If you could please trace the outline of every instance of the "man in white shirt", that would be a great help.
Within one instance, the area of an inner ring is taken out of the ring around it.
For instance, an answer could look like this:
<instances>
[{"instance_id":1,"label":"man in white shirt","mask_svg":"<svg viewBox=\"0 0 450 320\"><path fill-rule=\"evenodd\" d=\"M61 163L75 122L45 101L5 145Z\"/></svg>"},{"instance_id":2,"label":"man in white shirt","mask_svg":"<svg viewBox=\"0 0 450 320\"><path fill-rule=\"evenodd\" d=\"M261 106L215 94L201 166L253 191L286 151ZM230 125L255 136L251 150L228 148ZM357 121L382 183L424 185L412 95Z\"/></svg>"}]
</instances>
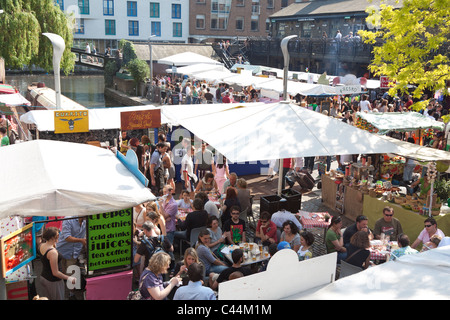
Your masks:
<instances>
[{"instance_id":1,"label":"man in white shirt","mask_svg":"<svg viewBox=\"0 0 450 320\"><path fill-rule=\"evenodd\" d=\"M274 222L277 226L278 228L282 228L282 226L284 222L289 220L293 221L296 226L301 230L302 226L299 221L293 213L283 210L276 212L272 214L271 221Z\"/></svg>"}]
</instances>

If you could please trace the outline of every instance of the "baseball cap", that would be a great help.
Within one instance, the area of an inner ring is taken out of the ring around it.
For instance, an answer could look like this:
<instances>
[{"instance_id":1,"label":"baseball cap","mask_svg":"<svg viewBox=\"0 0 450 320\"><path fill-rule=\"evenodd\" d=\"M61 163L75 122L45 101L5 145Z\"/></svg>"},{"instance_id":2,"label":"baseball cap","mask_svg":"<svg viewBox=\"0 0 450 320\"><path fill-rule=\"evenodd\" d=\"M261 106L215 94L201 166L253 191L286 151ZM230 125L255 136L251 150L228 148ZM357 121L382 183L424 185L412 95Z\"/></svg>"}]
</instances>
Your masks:
<instances>
[{"instance_id":1,"label":"baseball cap","mask_svg":"<svg viewBox=\"0 0 450 320\"><path fill-rule=\"evenodd\" d=\"M278 244L277 249L280 250L285 249L289 249L291 248L289 243L285 241L282 241Z\"/></svg>"}]
</instances>

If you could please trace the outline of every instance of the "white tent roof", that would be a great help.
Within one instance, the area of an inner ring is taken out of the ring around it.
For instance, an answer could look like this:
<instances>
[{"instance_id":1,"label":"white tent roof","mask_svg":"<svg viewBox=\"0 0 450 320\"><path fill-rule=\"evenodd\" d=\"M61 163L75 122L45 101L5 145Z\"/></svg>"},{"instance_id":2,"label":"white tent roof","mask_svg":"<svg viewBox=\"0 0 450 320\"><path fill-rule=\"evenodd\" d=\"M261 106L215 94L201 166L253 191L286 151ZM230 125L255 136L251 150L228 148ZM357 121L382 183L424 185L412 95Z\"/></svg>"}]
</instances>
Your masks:
<instances>
[{"instance_id":1,"label":"white tent roof","mask_svg":"<svg viewBox=\"0 0 450 320\"><path fill-rule=\"evenodd\" d=\"M215 64L220 65L221 63L220 62L199 54L192 52L185 52L181 53L166 57L158 60L158 63L163 64L179 66L186 66L200 63L207 64Z\"/></svg>"},{"instance_id":2,"label":"white tent roof","mask_svg":"<svg viewBox=\"0 0 450 320\"><path fill-rule=\"evenodd\" d=\"M380 136L383 138L399 146L402 149L398 152L403 156L415 159L419 161L445 161L450 162L450 152L433 148L410 143L406 141L402 141L391 137L385 136Z\"/></svg>"},{"instance_id":3,"label":"white tent roof","mask_svg":"<svg viewBox=\"0 0 450 320\"><path fill-rule=\"evenodd\" d=\"M213 64L201 63L197 63L199 64L195 64L177 68L176 73L191 76L192 74L207 71L214 70L223 71L228 70L222 65L224 64L216 64L218 65ZM172 73L172 69L166 69L167 74L168 73Z\"/></svg>"},{"instance_id":4,"label":"white tent roof","mask_svg":"<svg viewBox=\"0 0 450 320\"><path fill-rule=\"evenodd\" d=\"M285 102L268 104L252 103L245 104L187 105L182 108L178 106L163 106L162 111L170 121L180 124L223 154L232 162L249 161L257 161L297 157L351 154L392 153L397 153L400 149L397 145L378 136L344 123L337 119Z\"/></svg>"},{"instance_id":5,"label":"white tent roof","mask_svg":"<svg viewBox=\"0 0 450 320\"><path fill-rule=\"evenodd\" d=\"M241 74L233 74L233 76L223 79L223 82L231 85L234 84L241 86L256 86L261 83L271 81L275 80L273 79L275 78L260 77L251 75Z\"/></svg>"},{"instance_id":6,"label":"white tent roof","mask_svg":"<svg viewBox=\"0 0 450 320\"><path fill-rule=\"evenodd\" d=\"M209 70L211 71L200 72L194 73L190 76L194 79L199 80L204 80L210 82L219 82L228 77L234 76L235 74L227 70L225 71L213 70Z\"/></svg>"},{"instance_id":7,"label":"white tent roof","mask_svg":"<svg viewBox=\"0 0 450 320\"><path fill-rule=\"evenodd\" d=\"M45 140L31 141L0 148L0 163L5 164L0 167L0 181L6 182L0 196L0 218L16 215L25 216L67 216L95 214L120 210L132 207L138 204L155 199L154 195L122 164L113 152L102 148L84 144Z\"/></svg>"},{"instance_id":8,"label":"white tent roof","mask_svg":"<svg viewBox=\"0 0 450 320\"><path fill-rule=\"evenodd\" d=\"M396 261L392 261L381 264L374 267L370 267L364 271L338 280L330 284L320 288L316 288L285 298L289 300L377 300L413 300L430 301L443 299L448 300L450 297L450 288L449 284L450 274L450 246L445 246L417 254L407 255L401 257Z\"/></svg>"},{"instance_id":9,"label":"white tent roof","mask_svg":"<svg viewBox=\"0 0 450 320\"><path fill-rule=\"evenodd\" d=\"M11 94L0 94L0 103L2 103L8 106L23 106L23 105L27 106L31 106L31 103L26 99L19 93L15 93Z\"/></svg>"},{"instance_id":10,"label":"white tent roof","mask_svg":"<svg viewBox=\"0 0 450 320\"><path fill-rule=\"evenodd\" d=\"M88 109L89 115L89 130L115 129L121 128L120 112L137 111L158 109L160 108L150 105L146 105L144 106L116 107L110 108L104 108ZM54 131L54 110L34 110L23 114L20 118L21 121L28 124L35 124L39 131ZM167 119L161 114L161 123L167 123Z\"/></svg>"},{"instance_id":11,"label":"white tent roof","mask_svg":"<svg viewBox=\"0 0 450 320\"><path fill-rule=\"evenodd\" d=\"M291 95L301 94L307 96L333 96L337 94L334 87L325 85L299 82L288 80L287 83L287 93ZM283 93L284 86L282 79L272 79L272 81L268 81L259 83L255 85L255 89L260 89L271 90L279 93Z\"/></svg>"}]
</instances>

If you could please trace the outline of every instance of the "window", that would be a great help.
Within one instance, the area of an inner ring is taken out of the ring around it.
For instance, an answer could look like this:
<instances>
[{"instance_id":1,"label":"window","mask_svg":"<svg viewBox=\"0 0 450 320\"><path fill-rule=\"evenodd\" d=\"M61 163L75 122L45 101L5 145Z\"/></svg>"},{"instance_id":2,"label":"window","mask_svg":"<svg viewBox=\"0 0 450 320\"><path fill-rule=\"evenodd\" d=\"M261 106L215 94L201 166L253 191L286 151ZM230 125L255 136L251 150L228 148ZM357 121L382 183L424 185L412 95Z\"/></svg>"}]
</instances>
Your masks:
<instances>
[{"instance_id":1,"label":"window","mask_svg":"<svg viewBox=\"0 0 450 320\"><path fill-rule=\"evenodd\" d=\"M103 0L103 15L112 16L114 15L114 0Z\"/></svg>"},{"instance_id":2,"label":"window","mask_svg":"<svg viewBox=\"0 0 450 320\"><path fill-rule=\"evenodd\" d=\"M57 0L55 1L58 6L59 6L62 11L64 11L64 0Z\"/></svg>"},{"instance_id":3,"label":"window","mask_svg":"<svg viewBox=\"0 0 450 320\"><path fill-rule=\"evenodd\" d=\"M181 19L181 4L172 4L172 18L175 19Z\"/></svg>"},{"instance_id":4,"label":"window","mask_svg":"<svg viewBox=\"0 0 450 320\"><path fill-rule=\"evenodd\" d=\"M161 22L154 21L152 22L151 23L151 35L161 36Z\"/></svg>"},{"instance_id":5,"label":"window","mask_svg":"<svg viewBox=\"0 0 450 320\"><path fill-rule=\"evenodd\" d=\"M159 18L160 16L160 4L155 2L151 2L150 5L150 18Z\"/></svg>"},{"instance_id":6,"label":"window","mask_svg":"<svg viewBox=\"0 0 450 320\"><path fill-rule=\"evenodd\" d=\"M237 17L236 20L236 30L244 30L244 17Z\"/></svg>"},{"instance_id":7,"label":"window","mask_svg":"<svg viewBox=\"0 0 450 320\"><path fill-rule=\"evenodd\" d=\"M89 14L89 0L78 0L79 13L82 14Z\"/></svg>"},{"instance_id":8,"label":"window","mask_svg":"<svg viewBox=\"0 0 450 320\"><path fill-rule=\"evenodd\" d=\"M115 20L105 20L105 35L116 35L116 27Z\"/></svg>"},{"instance_id":9,"label":"window","mask_svg":"<svg viewBox=\"0 0 450 320\"><path fill-rule=\"evenodd\" d=\"M139 21L129 21L129 36L139 36Z\"/></svg>"},{"instance_id":10,"label":"window","mask_svg":"<svg viewBox=\"0 0 450 320\"><path fill-rule=\"evenodd\" d=\"M173 37L182 37L182 23L173 23Z\"/></svg>"},{"instance_id":11,"label":"window","mask_svg":"<svg viewBox=\"0 0 450 320\"><path fill-rule=\"evenodd\" d=\"M287 7L288 5L288 0L282 0L281 3L281 8Z\"/></svg>"},{"instance_id":12,"label":"window","mask_svg":"<svg viewBox=\"0 0 450 320\"><path fill-rule=\"evenodd\" d=\"M267 0L267 8L272 9L274 8L274 0Z\"/></svg>"},{"instance_id":13,"label":"window","mask_svg":"<svg viewBox=\"0 0 450 320\"><path fill-rule=\"evenodd\" d=\"M127 16L137 17L137 2L135 1L127 1Z\"/></svg>"},{"instance_id":14,"label":"window","mask_svg":"<svg viewBox=\"0 0 450 320\"><path fill-rule=\"evenodd\" d=\"M251 23L251 31L259 31L259 19L252 18Z\"/></svg>"},{"instance_id":15,"label":"window","mask_svg":"<svg viewBox=\"0 0 450 320\"><path fill-rule=\"evenodd\" d=\"M84 34L85 32L84 23L84 19L82 18L77 18L76 21L76 26L75 33L78 34Z\"/></svg>"},{"instance_id":16,"label":"window","mask_svg":"<svg viewBox=\"0 0 450 320\"><path fill-rule=\"evenodd\" d=\"M237 0L236 2L236 6L245 6L245 0Z\"/></svg>"},{"instance_id":17,"label":"window","mask_svg":"<svg viewBox=\"0 0 450 320\"><path fill-rule=\"evenodd\" d=\"M205 15L197 15L196 18L196 29L205 29L205 19L206 21Z\"/></svg>"}]
</instances>

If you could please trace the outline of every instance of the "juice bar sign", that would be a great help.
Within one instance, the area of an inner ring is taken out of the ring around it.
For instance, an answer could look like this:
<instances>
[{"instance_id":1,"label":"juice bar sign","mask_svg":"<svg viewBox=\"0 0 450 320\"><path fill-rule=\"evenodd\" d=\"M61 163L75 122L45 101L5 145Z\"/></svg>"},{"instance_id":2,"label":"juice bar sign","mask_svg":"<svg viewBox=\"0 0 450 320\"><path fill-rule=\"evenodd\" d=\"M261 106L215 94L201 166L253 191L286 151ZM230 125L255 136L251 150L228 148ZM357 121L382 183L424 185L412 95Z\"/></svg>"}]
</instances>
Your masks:
<instances>
[{"instance_id":1,"label":"juice bar sign","mask_svg":"<svg viewBox=\"0 0 450 320\"><path fill-rule=\"evenodd\" d=\"M87 226L88 272L116 268L131 266L132 252L132 208L113 212L105 213L89 216Z\"/></svg>"}]
</instances>

